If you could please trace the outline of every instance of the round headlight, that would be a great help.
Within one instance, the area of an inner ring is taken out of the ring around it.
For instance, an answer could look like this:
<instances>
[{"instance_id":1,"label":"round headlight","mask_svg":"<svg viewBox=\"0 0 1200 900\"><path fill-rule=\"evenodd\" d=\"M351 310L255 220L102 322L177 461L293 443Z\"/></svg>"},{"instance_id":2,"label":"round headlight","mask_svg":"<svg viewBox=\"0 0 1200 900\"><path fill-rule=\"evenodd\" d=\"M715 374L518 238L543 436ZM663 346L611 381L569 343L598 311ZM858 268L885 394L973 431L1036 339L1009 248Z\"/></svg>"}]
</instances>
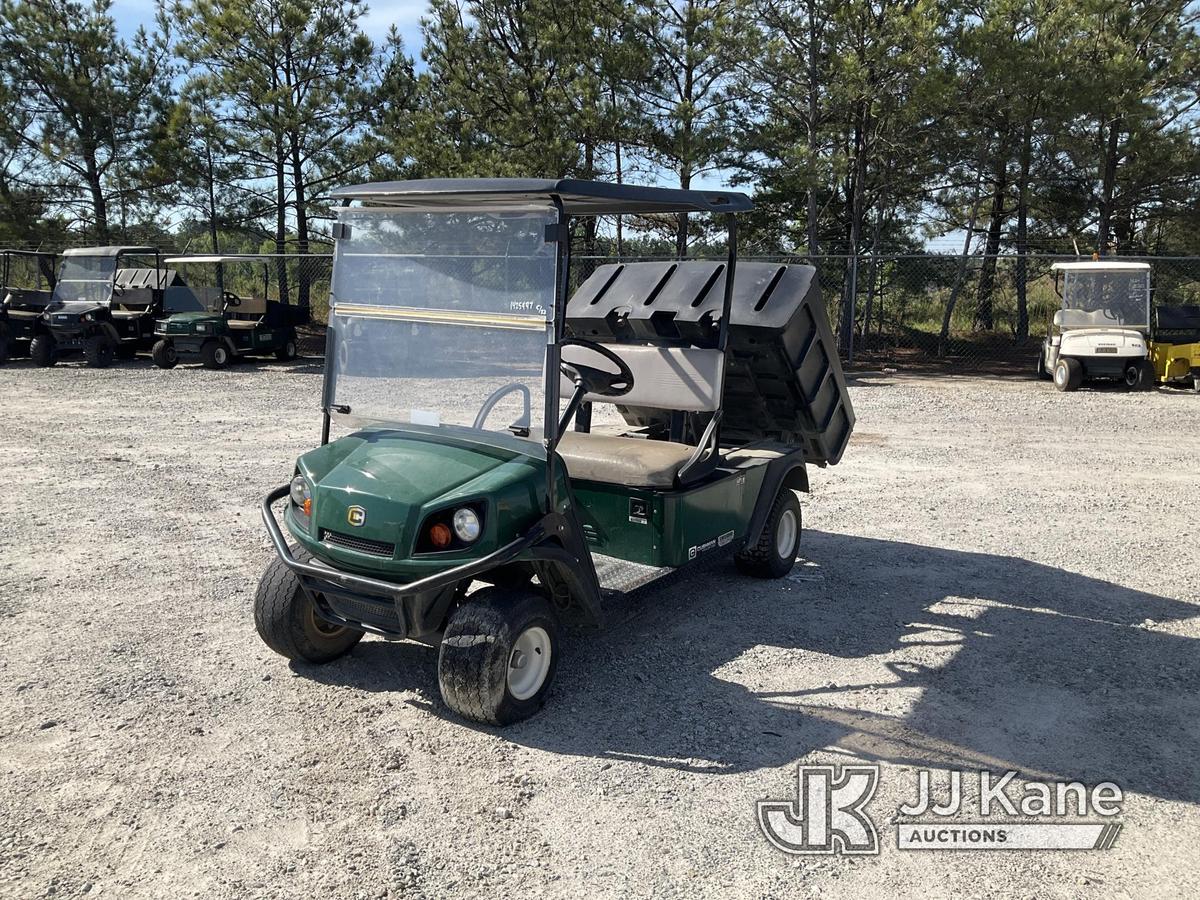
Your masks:
<instances>
[{"instance_id":1,"label":"round headlight","mask_svg":"<svg viewBox=\"0 0 1200 900\"><path fill-rule=\"evenodd\" d=\"M474 541L479 537L481 530L480 520L475 512L467 507L456 511L453 518L453 526L456 534L463 541L469 543Z\"/></svg>"},{"instance_id":2,"label":"round headlight","mask_svg":"<svg viewBox=\"0 0 1200 900\"><path fill-rule=\"evenodd\" d=\"M292 480L290 486L290 495L293 502L298 506L303 506L306 500L311 499L311 490L307 481L302 475L297 475Z\"/></svg>"}]
</instances>

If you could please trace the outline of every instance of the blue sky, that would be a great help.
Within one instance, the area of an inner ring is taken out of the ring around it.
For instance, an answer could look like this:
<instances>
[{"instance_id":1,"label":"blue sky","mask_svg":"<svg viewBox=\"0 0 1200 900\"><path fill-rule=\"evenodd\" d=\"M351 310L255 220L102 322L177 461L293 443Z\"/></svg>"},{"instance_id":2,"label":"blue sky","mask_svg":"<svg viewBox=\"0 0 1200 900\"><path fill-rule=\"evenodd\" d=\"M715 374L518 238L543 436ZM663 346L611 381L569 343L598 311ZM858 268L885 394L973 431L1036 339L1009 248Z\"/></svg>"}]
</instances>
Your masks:
<instances>
[{"instance_id":1,"label":"blue sky","mask_svg":"<svg viewBox=\"0 0 1200 900\"><path fill-rule=\"evenodd\" d=\"M383 38L394 23L404 38L406 52L415 57L419 52L421 42L419 20L427 8L427 0L380 0L380 2L369 4L369 11L363 22L363 28L368 35L377 41ZM139 25L152 23L155 10L154 0L114 0L111 12L121 33L127 37L135 31Z\"/></svg>"}]
</instances>

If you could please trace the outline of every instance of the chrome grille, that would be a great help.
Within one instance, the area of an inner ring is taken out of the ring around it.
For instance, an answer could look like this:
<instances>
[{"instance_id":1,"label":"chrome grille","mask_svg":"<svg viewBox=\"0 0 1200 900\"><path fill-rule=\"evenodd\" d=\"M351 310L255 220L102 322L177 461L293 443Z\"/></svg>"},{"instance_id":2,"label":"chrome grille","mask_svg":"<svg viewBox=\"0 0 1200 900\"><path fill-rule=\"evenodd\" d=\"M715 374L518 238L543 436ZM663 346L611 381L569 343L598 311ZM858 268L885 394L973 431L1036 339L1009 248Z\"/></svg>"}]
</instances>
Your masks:
<instances>
[{"instance_id":1,"label":"chrome grille","mask_svg":"<svg viewBox=\"0 0 1200 900\"><path fill-rule=\"evenodd\" d=\"M329 545L361 553L392 558L395 553L395 544L358 537L341 533L322 528L321 541Z\"/></svg>"}]
</instances>

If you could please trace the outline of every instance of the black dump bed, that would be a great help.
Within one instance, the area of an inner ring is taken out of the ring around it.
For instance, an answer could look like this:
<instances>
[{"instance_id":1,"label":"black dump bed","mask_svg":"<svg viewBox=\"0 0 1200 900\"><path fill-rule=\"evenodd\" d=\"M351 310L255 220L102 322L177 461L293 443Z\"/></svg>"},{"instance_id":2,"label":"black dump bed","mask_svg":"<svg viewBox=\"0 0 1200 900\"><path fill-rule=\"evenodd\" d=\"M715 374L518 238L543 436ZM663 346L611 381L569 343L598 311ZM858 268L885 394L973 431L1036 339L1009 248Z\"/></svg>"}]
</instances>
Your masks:
<instances>
[{"instance_id":1,"label":"black dump bed","mask_svg":"<svg viewBox=\"0 0 1200 900\"><path fill-rule=\"evenodd\" d=\"M808 461L821 465L838 463L849 440L855 418L813 266L756 262L737 264L729 333L728 358L721 432L723 445L773 440L804 448ZM726 264L706 261L616 263L597 268L568 302L567 323L574 335L604 343L650 343L705 347L716 346L723 300ZM633 424L645 424L649 411L622 407L623 416Z\"/></svg>"}]
</instances>

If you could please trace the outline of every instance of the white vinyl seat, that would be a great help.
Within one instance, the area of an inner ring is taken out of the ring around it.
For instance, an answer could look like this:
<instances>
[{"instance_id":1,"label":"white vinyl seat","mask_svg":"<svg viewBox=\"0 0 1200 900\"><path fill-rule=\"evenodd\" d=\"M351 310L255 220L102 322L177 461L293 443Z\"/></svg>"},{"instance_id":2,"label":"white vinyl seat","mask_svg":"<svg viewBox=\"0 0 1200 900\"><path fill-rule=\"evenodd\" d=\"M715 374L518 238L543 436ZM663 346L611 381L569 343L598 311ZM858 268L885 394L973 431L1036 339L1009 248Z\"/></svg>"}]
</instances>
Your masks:
<instances>
[{"instance_id":1,"label":"white vinyl seat","mask_svg":"<svg viewBox=\"0 0 1200 900\"><path fill-rule=\"evenodd\" d=\"M664 410L692 412L713 412L719 409L724 371L724 358L720 351L701 348L606 344L606 348L620 356L635 377L633 387L627 394L617 397L587 394L586 401ZM618 484L632 487L669 488L679 484L681 468L696 454L696 447L680 443L635 437L568 432L561 439L557 449L572 479ZM585 347L569 344L561 350L564 361L584 364L606 371L615 371L612 363ZM561 388L562 397L569 397L575 386L564 377Z\"/></svg>"},{"instance_id":2,"label":"white vinyl seat","mask_svg":"<svg viewBox=\"0 0 1200 900\"><path fill-rule=\"evenodd\" d=\"M633 487L668 488L674 486L680 470L695 452L695 448L684 444L638 438L566 432L561 439L557 451L566 464L568 473L572 479L620 484Z\"/></svg>"}]
</instances>

